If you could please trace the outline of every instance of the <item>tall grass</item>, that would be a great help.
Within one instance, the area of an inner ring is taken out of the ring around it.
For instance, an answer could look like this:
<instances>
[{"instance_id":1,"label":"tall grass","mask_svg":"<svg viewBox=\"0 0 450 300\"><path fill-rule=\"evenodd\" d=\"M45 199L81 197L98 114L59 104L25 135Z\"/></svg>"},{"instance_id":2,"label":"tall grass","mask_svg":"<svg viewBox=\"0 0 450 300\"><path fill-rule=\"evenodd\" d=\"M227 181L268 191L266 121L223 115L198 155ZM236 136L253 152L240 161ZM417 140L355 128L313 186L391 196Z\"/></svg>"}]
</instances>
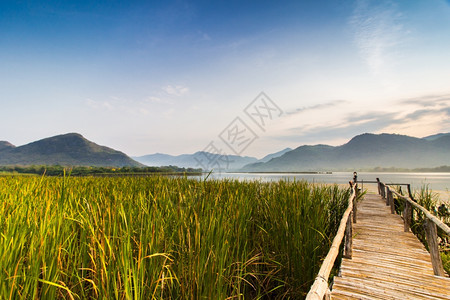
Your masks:
<instances>
[{"instance_id":1,"label":"tall grass","mask_svg":"<svg viewBox=\"0 0 450 300\"><path fill-rule=\"evenodd\" d=\"M307 292L336 231L342 214L346 207L350 191L333 186L319 186L301 182L240 182L232 180L199 180L183 178L152 177L148 178L61 178L39 177L0 177L0 299L106 299L219 299L300 298Z\"/></svg>"}]
</instances>

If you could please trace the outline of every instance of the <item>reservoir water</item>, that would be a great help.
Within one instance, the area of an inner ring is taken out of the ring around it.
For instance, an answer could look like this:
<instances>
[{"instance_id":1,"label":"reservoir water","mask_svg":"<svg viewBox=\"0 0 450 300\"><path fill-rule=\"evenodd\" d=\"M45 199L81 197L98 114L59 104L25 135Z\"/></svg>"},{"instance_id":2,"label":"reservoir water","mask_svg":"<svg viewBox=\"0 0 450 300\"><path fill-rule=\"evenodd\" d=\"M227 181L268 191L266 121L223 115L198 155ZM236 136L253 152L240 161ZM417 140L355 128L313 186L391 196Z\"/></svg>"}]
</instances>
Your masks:
<instances>
[{"instance_id":1,"label":"reservoir water","mask_svg":"<svg viewBox=\"0 0 450 300\"><path fill-rule=\"evenodd\" d=\"M423 186L426 185L434 191L450 191L450 173L391 173L385 172L381 173L375 172L358 172L358 181L374 181L378 178L385 183L398 183L411 184L412 189L419 189ZM278 181L282 179L287 180L305 180L309 182L322 183L328 183L347 184L353 177L353 172L334 172L332 173L305 174L303 173L212 173L209 177L220 179L226 178L244 180Z\"/></svg>"}]
</instances>

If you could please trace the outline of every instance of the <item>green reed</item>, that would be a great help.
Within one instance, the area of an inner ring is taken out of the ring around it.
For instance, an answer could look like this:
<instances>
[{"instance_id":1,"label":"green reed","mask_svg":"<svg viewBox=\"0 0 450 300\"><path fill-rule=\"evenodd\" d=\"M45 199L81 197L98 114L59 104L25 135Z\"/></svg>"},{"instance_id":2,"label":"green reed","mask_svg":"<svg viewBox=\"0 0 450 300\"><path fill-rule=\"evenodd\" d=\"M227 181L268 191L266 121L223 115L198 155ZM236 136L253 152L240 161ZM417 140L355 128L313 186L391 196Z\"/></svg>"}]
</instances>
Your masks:
<instances>
[{"instance_id":1,"label":"green reed","mask_svg":"<svg viewBox=\"0 0 450 300\"><path fill-rule=\"evenodd\" d=\"M70 178L9 176L0 178L0 299L229 299L300 298L307 292L336 231L342 214L346 207L350 191L334 186L313 185L306 182L241 182L233 180L203 180L161 177L133 178Z\"/></svg>"}]
</instances>

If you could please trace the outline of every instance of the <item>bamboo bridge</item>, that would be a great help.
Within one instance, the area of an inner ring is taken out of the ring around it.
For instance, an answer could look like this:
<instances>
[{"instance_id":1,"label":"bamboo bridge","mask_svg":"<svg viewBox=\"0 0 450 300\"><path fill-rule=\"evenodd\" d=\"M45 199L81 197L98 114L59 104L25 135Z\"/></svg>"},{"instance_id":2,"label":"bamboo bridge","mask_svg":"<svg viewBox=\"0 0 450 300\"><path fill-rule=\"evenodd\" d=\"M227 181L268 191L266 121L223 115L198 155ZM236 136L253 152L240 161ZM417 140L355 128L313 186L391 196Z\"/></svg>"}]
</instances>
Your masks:
<instances>
[{"instance_id":1,"label":"bamboo bridge","mask_svg":"<svg viewBox=\"0 0 450 300\"><path fill-rule=\"evenodd\" d=\"M342 219L338 232L306 299L450 299L450 279L443 269L437 241L437 227L450 237L450 228L427 210L415 202L412 196L408 184L409 198L401 195L395 191L391 185L384 184L377 179L379 195L371 194L366 194L359 203L354 203L357 198L357 185L353 184L353 193L349 201L349 205ZM410 229L413 209L426 216L425 230L429 253ZM328 280L343 239L344 241L344 252L338 276L335 276L330 284ZM403 201L404 209L399 216L395 213L394 194L399 201Z\"/></svg>"}]
</instances>

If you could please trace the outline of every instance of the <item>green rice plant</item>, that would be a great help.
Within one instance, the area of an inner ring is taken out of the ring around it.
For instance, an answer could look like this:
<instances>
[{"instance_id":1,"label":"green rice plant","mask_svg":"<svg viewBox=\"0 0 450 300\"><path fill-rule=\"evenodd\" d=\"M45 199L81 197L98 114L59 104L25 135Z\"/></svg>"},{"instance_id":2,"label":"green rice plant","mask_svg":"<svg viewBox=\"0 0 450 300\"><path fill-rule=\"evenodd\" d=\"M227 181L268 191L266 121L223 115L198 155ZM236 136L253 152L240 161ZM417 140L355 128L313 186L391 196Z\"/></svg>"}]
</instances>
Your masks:
<instances>
[{"instance_id":1,"label":"green rice plant","mask_svg":"<svg viewBox=\"0 0 450 300\"><path fill-rule=\"evenodd\" d=\"M65 177L3 176L0 180L0 299L223 299L302 298L308 290L327 252L347 203L350 191L335 186L313 185L303 181L257 182L240 182L236 180L204 180L162 177L78 178Z\"/></svg>"},{"instance_id":2,"label":"green rice plant","mask_svg":"<svg viewBox=\"0 0 450 300\"><path fill-rule=\"evenodd\" d=\"M413 196L417 203L429 211L433 213L435 209L438 199L438 194L431 191L428 185L423 185L420 190L413 192ZM411 230L418 238L424 245L427 245L426 240L425 229L425 225L426 217L422 211L416 209L412 209L412 213Z\"/></svg>"},{"instance_id":3,"label":"green rice plant","mask_svg":"<svg viewBox=\"0 0 450 300\"><path fill-rule=\"evenodd\" d=\"M441 258L443 263L443 267L445 271L449 276L450 274L450 250L445 251L441 252Z\"/></svg>"}]
</instances>

